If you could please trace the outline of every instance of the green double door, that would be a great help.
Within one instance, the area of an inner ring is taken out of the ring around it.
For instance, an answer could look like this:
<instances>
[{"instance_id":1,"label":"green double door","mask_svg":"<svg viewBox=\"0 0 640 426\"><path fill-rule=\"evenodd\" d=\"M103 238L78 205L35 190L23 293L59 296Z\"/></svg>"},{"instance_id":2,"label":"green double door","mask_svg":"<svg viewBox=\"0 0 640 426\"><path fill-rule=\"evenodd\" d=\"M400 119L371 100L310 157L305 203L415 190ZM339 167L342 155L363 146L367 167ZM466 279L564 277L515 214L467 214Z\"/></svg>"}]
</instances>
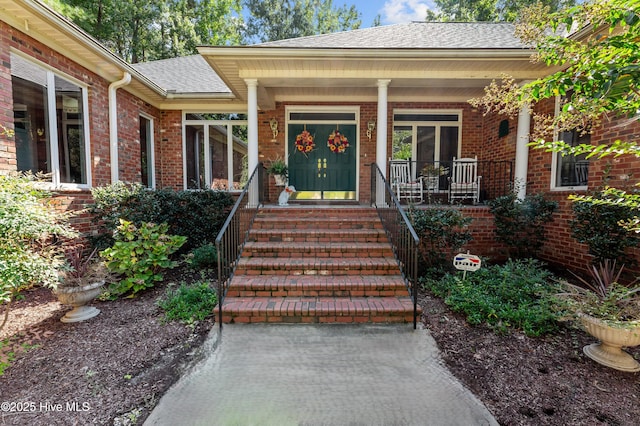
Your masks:
<instances>
[{"instance_id":1,"label":"green double door","mask_svg":"<svg viewBox=\"0 0 640 426\"><path fill-rule=\"evenodd\" d=\"M356 124L346 125L308 124L289 124L288 131L288 151L289 183L295 187L297 192L293 198L300 200L356 200ZM329 136L337 130L347 139L349 145L345 151L340 153L332 151L327 143ZM306 129L313 136L315 145L312 151L304 153L300 151L296 145L296 137Z\"/></svg>"}]
</instances>

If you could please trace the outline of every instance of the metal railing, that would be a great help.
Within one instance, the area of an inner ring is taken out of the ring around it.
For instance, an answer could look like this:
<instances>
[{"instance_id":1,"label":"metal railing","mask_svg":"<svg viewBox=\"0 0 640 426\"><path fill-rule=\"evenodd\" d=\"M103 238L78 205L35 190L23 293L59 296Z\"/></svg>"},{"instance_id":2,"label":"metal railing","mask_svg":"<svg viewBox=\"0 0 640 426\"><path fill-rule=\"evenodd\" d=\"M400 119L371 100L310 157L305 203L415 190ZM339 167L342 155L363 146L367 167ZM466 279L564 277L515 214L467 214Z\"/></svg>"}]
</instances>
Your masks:
<instances>
[{"instance_id":1,"label":"metal railing","mask_svg":"<svg viewBox=\"0 0 640 426\"><path fill-rule=\"evenodd\" d=\"M222 306L229 284L239 260L250 229L264 198L264 177L265 171L262 164L258 164L238 198L216 238L215 243L217 251L218 273L218 304L219 316L218 320L220 329L222 328Z\"/></svg>"},{"instance_id":2,"label":"metal railing","mask_svg":"<svg viewBox=\"0 0 640 426\"><path fill-rule=\"evenodd\" d=\"M376 209L391 243L410 295L413 303L413 324L415 330L417 326L417 293L419 239L404 210L393 193L389 184L384 177L377 164L373 163L371 167L371 188L372 204Z\"/></svg>"},{"instance_id":3,"label":"metal railing","mask_svg":"<svg viewBox=\"0 0 640 426\"><path fill-rule=\"evenodd\" d=\"M448 203L452 200L462 201L466 198L470 201L472 197L451 197L450 188L451 176L453 169L453 161L416 161L408 160L410 167L411 176L413 180L422 180L423 188L423 201L427 204L437 204ZM514 178L512 161L478 160L477 165L477 175L482 177L478 181L478 201L482 203L512 193ZM470 185L467 192L471 194L475 189ZM457 191L460 192L459 183Z\"/></svg>"}]
</instances>

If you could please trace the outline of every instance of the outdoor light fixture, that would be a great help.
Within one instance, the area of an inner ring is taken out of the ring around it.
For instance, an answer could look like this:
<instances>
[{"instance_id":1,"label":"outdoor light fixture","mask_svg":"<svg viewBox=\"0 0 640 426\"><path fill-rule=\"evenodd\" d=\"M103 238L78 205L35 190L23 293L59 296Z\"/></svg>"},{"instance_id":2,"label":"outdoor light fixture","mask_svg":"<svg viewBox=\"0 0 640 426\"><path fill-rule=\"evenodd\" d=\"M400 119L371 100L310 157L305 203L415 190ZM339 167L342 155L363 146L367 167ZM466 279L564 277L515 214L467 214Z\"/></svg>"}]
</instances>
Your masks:
<instances>
[{"instance_id":1,"label":"outdoor light fixture","mask_svg":"<svg viewBox=\"0 0 640 426\"><path fill-rule=\"evenodd\" d=\"M269 122L270 127L272 131L273 136L274 140L277 136L278 134L278 122L276 118L271 118Z\"/></svg>"},{"instance_id":2,"label":"outdoor light fixture","mask_svg":"<svg viewBox=\"0 0 640 426\"><path fill-rule=\"evenodd\" d=\"M367 123L367 129L366 133L368 138L370 139L372 138L372 134L376 124L375 120L372 120Z\"/></svg>"}]
</instances>

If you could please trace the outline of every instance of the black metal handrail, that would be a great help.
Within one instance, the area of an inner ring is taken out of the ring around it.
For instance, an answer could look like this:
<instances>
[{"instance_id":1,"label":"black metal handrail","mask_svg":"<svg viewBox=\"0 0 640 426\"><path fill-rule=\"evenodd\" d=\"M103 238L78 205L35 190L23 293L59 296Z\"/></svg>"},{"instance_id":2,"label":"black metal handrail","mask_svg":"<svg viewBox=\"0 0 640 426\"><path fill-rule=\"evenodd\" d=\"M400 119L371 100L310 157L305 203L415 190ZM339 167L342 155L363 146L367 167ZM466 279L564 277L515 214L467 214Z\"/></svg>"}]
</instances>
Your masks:
<instances>
[{"instance_id":1,"label":"black metal handrail","mask_svg":"<svg viewBox=\"0 0 640 426\"><path fill-rule=\"evenodd\" d=\"M417 306L418 254L420 241L404 210L393 193L389 184L383 175L377 164L373 163L371 175L371 190L372 204L377 211L392 245L394 253L399 265L413 303L413 324L415 330L417 326Z\"/></svg>"},{"instance_id":2,"label":"black metal handrail","mask_svg":"<svg viewBox=\"0 0 640 426\"><path fill-rule=\"evenodd\" d=\"M263 189L264 175L264 166L260 163L255 169L233 207L215 240L217 252L218 272L218 306L219 316L218 320L220 329L222 328L222 306L229 284L239 260L250 229L254 221L264 197Z\"/></svg>"}]
</instances>

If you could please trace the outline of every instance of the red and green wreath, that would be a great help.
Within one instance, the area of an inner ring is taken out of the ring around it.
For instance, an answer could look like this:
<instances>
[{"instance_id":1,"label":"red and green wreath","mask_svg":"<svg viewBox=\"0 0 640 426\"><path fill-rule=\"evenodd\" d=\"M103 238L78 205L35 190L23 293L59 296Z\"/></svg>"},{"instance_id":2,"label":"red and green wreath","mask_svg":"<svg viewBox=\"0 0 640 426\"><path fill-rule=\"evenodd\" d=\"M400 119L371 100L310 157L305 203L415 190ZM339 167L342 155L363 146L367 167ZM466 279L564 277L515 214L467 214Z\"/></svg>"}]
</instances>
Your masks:
<instances>
[{"instance_id":1,"label":"red and green wreath","mask_svg":"<svg viewBox=\"0 0 640 426\"><path fill-rule=\"evenodd\" d=\"M332 152L337 153L344 153L349 146L349 143L346 137L337 130L329 135L328 142L328 146Z\"/></svg>"},{"instance_id":2,"label":"red and green wreath","mask_svg":"<svg viewBox=\"0 0 640 426\"><path fill-rule=\"evenodd\" d=\"M308 153L312 152L315 146L313 136L305 129L303 132L297 135L295 145L296 143L296 149L300 152L306 155Z\"/></svg>"}]
</instances>

